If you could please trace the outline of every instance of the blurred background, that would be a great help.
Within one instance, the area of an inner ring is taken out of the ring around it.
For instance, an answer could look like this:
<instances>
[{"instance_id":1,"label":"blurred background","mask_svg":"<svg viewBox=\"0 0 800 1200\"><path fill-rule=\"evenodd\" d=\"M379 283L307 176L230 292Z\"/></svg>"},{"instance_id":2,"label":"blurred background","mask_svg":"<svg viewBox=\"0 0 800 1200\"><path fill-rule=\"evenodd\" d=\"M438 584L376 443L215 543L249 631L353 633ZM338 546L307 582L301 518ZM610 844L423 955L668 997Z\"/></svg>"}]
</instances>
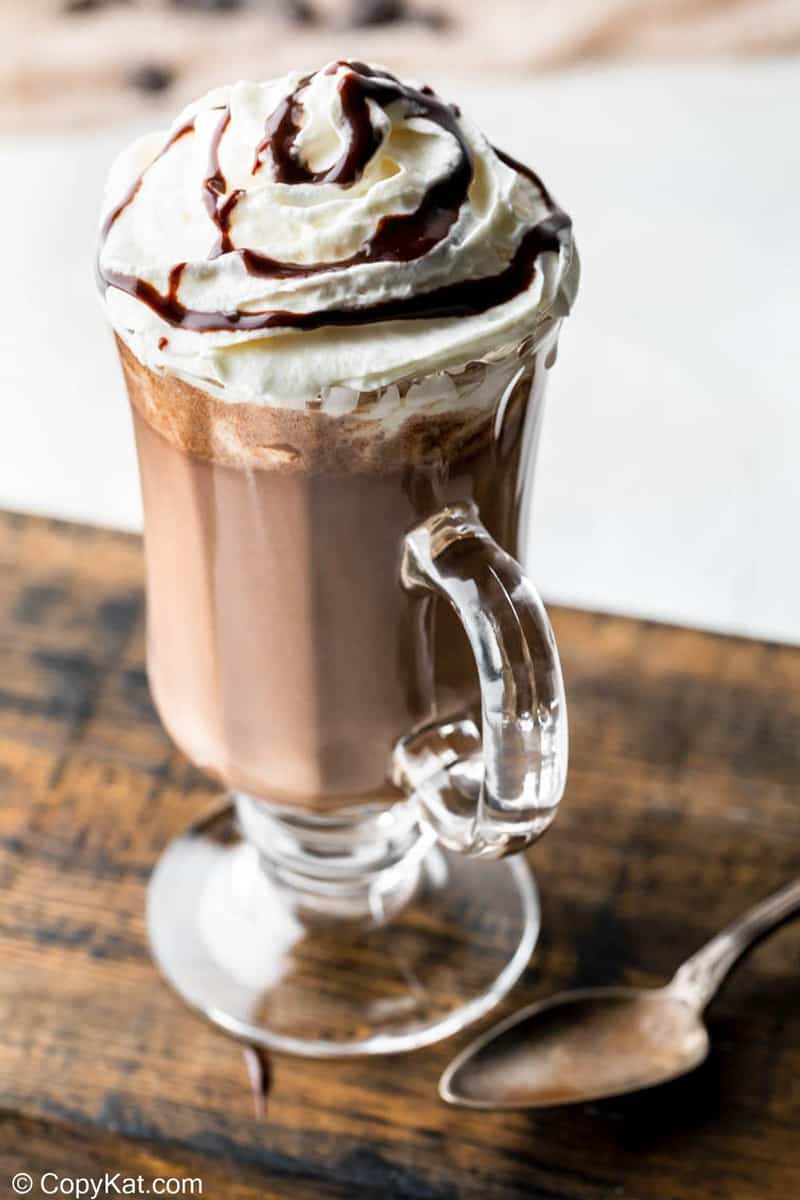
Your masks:
<instances>
[{"instance_id":1,"label":"blurred background","mask_svg":"<svg viewBox=\"0 0 800 1200\"><path fill-rule=\"evenodd\" d=\"M471 114L495 142L536 168L574 218L584 269L578 304L564 331L542 441L529 567L549 600L800 643L800 136L800 0L286 0L0 0L0 189L3 195L5 283L0 289L0 382L7 416L0 443L0 506L132 529L141 525L132 437L119 369L94 289L92 258L102 185L111 158L134 134L169 122L179 106L217 83L316 67L335 57L363 57L429 82Z\"/></svg>"}]
</instances>

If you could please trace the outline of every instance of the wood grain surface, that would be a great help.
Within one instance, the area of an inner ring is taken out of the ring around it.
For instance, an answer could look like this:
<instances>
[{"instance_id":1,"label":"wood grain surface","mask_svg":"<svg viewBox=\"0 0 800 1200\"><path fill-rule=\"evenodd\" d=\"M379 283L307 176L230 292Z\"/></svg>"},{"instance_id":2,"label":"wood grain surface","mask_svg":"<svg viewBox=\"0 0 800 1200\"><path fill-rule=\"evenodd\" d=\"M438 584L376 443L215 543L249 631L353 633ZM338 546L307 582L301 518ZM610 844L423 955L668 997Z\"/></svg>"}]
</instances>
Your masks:
<instances>
[{"instance_id":1,"label":"wood grain surface","mask_svg":"<svg viewBox=\"0 0 800 1200\"><path fill-rule=\"evenodd\" d=\"M188 1013L160 981L148 958L143 919L144 890L154 858L212 796L211 786L172 748L151 706L145 675L141 553L137 538L8 514L0 524L0 1196L11 1198L15 1171L94 1177L103 1173L202 1179L204 1196L225 1200L386 1196L406 1200L524 1197L528 1200L684 1199L791 1200L800 1195L800 927L788 926L753 953L709 1009L714 1051L703 1068L682 1081L627 1099L541 1115L486 1115L446 1109L436 1097L437 1076L469 1034L411 1056L339 1064L277 1059L265 1116L256 1117L242 1049ZM558 609L554 614L571 701L572 759L567 795L555 827L531 855L543 897L544 935L526 977L500 1012L569 984L659 983L714 930L798 872L800 776L800 650Z\"/></svg>"}]
</instances>

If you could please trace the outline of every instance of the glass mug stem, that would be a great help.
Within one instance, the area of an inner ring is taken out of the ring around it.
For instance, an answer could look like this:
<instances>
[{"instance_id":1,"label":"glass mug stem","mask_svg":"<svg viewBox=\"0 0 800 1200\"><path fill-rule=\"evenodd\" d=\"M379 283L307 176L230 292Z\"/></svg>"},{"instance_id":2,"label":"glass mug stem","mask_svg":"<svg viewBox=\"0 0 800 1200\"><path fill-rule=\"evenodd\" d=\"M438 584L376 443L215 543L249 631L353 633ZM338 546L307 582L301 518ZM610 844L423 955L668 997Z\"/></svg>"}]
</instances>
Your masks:
<instances>
[{"instance_id":1,"label":"glass mug stem","mask_svg":"<svg viewBox=\"0 0 800 1200\"><path fill-rule=\"evenodd\" d=\"M306 923L321 926L344 925L353 928L377 928L392 918L415 894L423 859L434 848L434 831L420 824L415 803L402 800L388 809L360 809L325 816L284 809L240 792L233 796L239 831L249 846L257 851L259 867L293 913ZM244 860L238 884L247 891L250 860Z\"/></svg>"},{"instance_id":2,"label":"glass mug stem","mask_svg":"<svg viewBox=\"0 0 800 1200\"><path fill-rule=\"evenodd\" d=\"M416 799L423 820L446 848L475 857L496 858L519 851L543 834L552 821L565 787L568 752L568 721L560 661L551 625L538 593L516 560L499 546L481 523L475 503L463 502L447 506L405 535L401 565L401 584L409 591L429 591L448 601L461 620L474 657L480 683L482 735L471 718L423 727L398 743L394 755L394 781Z\"/></svg>"}]
</instances>

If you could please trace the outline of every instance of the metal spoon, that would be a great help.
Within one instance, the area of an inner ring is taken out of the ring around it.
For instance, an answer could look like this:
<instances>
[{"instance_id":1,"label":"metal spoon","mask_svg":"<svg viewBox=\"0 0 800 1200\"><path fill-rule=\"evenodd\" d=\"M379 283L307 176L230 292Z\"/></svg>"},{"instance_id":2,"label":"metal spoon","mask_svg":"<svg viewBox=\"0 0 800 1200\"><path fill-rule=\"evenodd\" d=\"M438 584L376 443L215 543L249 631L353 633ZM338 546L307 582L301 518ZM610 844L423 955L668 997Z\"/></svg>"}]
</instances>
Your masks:
<instances>
[{"instance_id":1,"label":"metal spoon","mask_svg":"<svg viewBox=\"0 0 800 1200\"><path fill-rule=\"evenodd\" d=\"M750 947L800 910L800 883L799 879L757 905L715 937L680 967L669 984L659 989L608 987L564 992L520 1010L473 1042L446 1068L439 1085L440 1097L450 1103L478 1109L541 1108L600 1099L654 1086L684 1074L700 1064L709 1052L709 1038L701 1015L734 965Z\"/></svg>"}]
</instances>

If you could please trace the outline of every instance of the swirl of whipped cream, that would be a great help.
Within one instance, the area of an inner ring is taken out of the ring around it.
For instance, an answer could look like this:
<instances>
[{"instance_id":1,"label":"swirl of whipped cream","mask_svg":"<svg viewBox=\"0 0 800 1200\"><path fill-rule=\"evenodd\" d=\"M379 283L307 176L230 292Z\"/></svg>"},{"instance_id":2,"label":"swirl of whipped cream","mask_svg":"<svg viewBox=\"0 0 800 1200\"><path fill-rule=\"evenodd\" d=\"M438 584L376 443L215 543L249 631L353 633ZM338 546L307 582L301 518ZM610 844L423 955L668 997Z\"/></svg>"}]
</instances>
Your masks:
<instances>
[{"instance_id":1,"label":"swirl of whipped cream","mask_svg":"<svg viewBox=\"0 0 800 1200\"><path fill-rule=\"evenodd\" d=\"M493 148L473 125L426 87L416 88L364 63L337 62L312 75L293 74L267 83L242 82L212 91L183 112L170 131L144 136L118 156L107 181L98 265L99 280L112 326L141 362L155 371L174 374L227 400L296 407L338 385L369 390L402 378L460 365L535 331L541 318L569 310L577 269L569 222L533 172Z\"/></svg>"}]
</instances>

